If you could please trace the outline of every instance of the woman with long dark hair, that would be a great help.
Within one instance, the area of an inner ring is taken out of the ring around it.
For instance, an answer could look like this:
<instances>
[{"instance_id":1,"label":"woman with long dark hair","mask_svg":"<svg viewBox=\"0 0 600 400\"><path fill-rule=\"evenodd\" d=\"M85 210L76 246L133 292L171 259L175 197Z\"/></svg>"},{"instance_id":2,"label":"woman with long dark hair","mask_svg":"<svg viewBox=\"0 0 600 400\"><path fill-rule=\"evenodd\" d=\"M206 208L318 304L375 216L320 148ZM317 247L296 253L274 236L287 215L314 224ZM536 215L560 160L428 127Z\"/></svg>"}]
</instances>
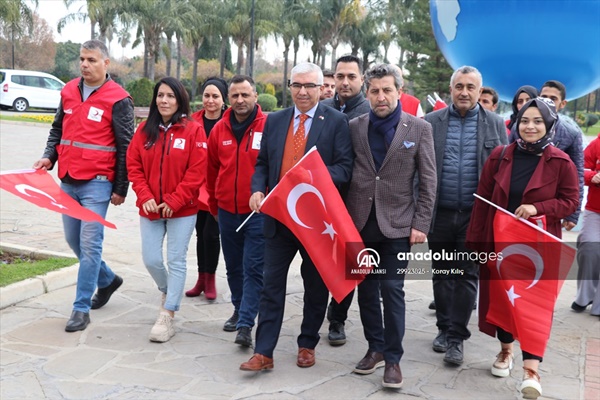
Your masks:
<instances>
[{"instance_id":1,"label":"woman with long dark hair","mask_svg":"<svg viewBox=\"0 0 600 400\"><path fill-rule=\"evenodd\" d=\"M136 194L139 211L143 261L162 295L159 316L150 332L149 339L156 342L167 342L175 333L173 319L180 307L186 276L186 259L189 241L195 225L198 208L199 188L206 180L206 137L199 124L188 117L190 110L188 94L182 84L175 78L167 77L160 80L155 87L147 121L140 124L132 140L127 153L127 164L129 179ZM163 248L166 236L166 267L163 258Z\"/></svg>"},{"instance_id":2,"label":"woman with long dark hair","mask_svg":"<svg viewBox=\"0 0 600 400\"><path fill-rule=\"evenodd\" d=\"M217 297L215 279L215 275L220 253L220 235L218 223L210 213L207 205L201 204L197 215L196 228L196 247L198 271L198 278L195 285L184 294L189 297L197 297L204 292L206 300L213 300ZM223 79L216 77L210 77L204 83L201 88L203 103L203 108L190 116L201 125L208 139L212 129L221 118L227 107L225 103L228 95L227 83Z\"/></svg>"}]
</instances>

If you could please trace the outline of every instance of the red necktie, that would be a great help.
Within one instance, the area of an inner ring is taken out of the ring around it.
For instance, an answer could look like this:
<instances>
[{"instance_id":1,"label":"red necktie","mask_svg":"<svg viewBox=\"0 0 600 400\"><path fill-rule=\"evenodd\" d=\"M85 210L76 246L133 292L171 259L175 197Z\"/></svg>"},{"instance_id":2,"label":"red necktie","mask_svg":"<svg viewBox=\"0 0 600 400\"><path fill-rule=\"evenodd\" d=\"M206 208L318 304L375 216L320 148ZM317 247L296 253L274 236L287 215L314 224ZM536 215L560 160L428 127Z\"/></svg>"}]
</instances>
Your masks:
<instances>
[{"instance_id":1,"label":"red necktie","mask_svg":"<svg viewBox=\"0 0 600 400\"><path fill-rule=\"evenodd\" d=\"M298 155L305 137L305 127L304 122L310 117L306 114L300 114L299 118L300 120L298 128L296 131L294 135L294 154Z\"/></svg>"}]
</instances>

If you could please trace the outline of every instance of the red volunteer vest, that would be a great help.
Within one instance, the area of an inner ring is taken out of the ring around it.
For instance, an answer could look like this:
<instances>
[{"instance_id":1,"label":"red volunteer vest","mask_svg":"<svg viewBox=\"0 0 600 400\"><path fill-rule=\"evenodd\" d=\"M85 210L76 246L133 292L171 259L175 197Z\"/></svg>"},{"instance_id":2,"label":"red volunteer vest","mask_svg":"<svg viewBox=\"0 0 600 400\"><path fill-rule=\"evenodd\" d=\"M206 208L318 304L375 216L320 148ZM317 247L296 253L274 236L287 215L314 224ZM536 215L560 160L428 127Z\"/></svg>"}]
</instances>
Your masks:
<instances>
[{"instance_id":1,"label":"red volunteer vest","mask_svg":"<svg viewBox=\"0 0 600 400\"><path fill-rule=\"evenodd\" d=\"M413 96L406 93L402 93L402 95L400 98L402 110L403 111L414 116L417 116L418 106L419 108L420 103L419 99Z\"/></svg>"},{"instance_id":2,"label":"red volunteer vest","mask_svg":"<svg viewBox=\"0 0 600 400\"><path fill-rule=\"evenodd\" d=\"M61 93L62 105L64 113L61 142L57 147L59 157L58 174L59 178L64 178L67 173L75 180L90 180L99 175L106 176L109 181L114 181L116 160L116 144L115 137L112 127L112 109L115 103L130 96L121 86L111 80L106 81L103 85L90 95L86 101L82 101L82 97L78 85L82 78L77 78L66 84Z\"/></svg>"}]
</instances>

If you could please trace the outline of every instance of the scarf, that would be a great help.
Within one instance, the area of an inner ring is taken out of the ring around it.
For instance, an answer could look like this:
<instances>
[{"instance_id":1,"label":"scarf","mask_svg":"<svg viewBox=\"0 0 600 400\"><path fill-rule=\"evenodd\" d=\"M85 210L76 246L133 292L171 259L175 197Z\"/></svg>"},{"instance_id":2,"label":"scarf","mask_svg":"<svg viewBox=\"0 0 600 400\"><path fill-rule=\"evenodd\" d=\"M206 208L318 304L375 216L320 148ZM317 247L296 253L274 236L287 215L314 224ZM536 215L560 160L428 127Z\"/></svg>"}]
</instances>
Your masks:
<instances>
[{"instance_id":1,"label":"scarf","mask_svg":"<svg viewBox=\"0 0 600 400\"><path fill-rule=\"evenodd\" d=\"M523 106L517 115L516 126L519 136L516 141L519 148L525 152L535 154L541 154L547 146L552 145L555 132L556 122L558 118L554 103L549 99L539 97L532 99ZM530 107L536 107L540 112L546 128L546 134L541 138L535 142L527 142L520 137L520 131L519 127L523 113Z\"/></svg>"},{"instance_id":2,"label":"scarf","mask_svg":"<svg viewBox=\"0 0 600 400\"><path fill-rule=\"evenodd\" d=\"M376 134L381 135L384 139L387 149L389 147L394 137L397 126L400 121L401 113L401 104L399 100L398 101L397 107L387 116L383 118L378 117L375 113L371 110L369 114L369 119L372 125L373 130Z\"/></svg>"}]
</instances>

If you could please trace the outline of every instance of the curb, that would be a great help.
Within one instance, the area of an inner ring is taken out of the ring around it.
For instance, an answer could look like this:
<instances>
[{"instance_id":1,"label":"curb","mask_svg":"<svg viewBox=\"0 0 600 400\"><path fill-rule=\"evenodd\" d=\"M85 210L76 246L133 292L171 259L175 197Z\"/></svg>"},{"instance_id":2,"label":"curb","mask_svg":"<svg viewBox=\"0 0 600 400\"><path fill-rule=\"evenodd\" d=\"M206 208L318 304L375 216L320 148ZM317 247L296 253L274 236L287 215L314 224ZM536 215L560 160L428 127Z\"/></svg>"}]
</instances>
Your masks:
<instances>
[{"instance_id":1,"label":"curb","mask_svg":"<svg viewBox=\"0 0 600 400\"><path fill-rule=\"evenodd\" d=\"M6 308L22 301L26 300L72 285L76 284L79 264L78 263L72 266L59 269L61 270L52 271L46 274L31 278L0 288L0 309ZM30 247L0 242L0 249L23 255L33 259L40 259L52 257L58 257L73 258L72 254L50 251L43 251Z\"/></svg>"}]
</instances>

